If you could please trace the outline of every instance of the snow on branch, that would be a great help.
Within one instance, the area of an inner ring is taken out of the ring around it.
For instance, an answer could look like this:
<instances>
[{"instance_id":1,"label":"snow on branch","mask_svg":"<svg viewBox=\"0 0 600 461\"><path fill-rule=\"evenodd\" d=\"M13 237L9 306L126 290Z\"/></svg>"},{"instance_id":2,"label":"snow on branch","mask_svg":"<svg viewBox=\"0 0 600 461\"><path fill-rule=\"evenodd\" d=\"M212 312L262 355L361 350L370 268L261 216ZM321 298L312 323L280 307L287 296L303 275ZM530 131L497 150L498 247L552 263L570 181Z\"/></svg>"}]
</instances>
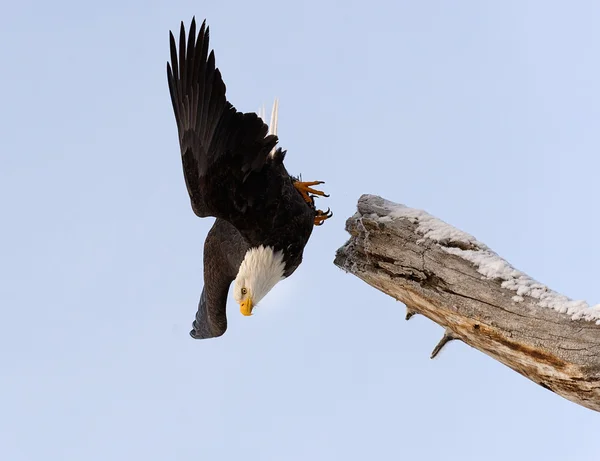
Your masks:
<instances>
[{"instance_id":1,"label":"snow on branch","mask_svg":"<svg viewBox=\"0 0 600 461\"><path fill-rule=\"evenodd\" d=\"M588 408L600 411L600 305L590 307L585 301L574 301L552 290L516 269L474 237L445 223L423 211L409 208L372 195L363 195L358 202L358 212L347 221L346 228L352 237L336 254L335 264L407 305L407 319L417 313L424 315L445 328L444 336L432 354L433 358L449 340L458 339L489 355L551 391Z\"/></svg>"}]
</instances>

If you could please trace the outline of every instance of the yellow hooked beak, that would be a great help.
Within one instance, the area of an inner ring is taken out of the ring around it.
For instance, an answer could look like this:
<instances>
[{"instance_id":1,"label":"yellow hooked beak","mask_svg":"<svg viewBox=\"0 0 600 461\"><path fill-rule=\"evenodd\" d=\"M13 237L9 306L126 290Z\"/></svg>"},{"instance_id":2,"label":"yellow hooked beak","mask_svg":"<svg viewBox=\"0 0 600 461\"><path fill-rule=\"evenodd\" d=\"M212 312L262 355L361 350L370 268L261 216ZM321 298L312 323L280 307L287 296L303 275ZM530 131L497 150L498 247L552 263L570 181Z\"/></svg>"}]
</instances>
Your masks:
<instances>
[{"instance_id":1,"label":"yellow hooked beak","mask_svg":"<svg viewBox=\"0 0 600 461\"><path fill-rule=\"evenodd\" d=\"M251 299L252 298L248 297L247 298L241 301L240 304L240 311L244 316L248 316L252 315L253 304Z\"/></svg>"}]
</instances>

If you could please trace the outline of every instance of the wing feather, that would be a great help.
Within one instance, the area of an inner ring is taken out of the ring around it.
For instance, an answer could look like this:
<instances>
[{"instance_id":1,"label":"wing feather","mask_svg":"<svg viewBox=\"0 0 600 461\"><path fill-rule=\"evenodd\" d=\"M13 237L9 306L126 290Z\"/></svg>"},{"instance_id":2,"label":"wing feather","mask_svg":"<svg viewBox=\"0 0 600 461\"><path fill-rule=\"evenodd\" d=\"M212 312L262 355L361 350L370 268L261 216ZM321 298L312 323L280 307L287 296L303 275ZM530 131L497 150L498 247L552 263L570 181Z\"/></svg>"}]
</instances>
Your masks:
<instances>
[{"instance_id":1,"label":"wing feather","mask_svg":"<svg viewBox=\"0 0 600 461\"><path fill-rule=\"evenodd\" d=\"M170 47L171 61L167 66L167 78L179 136L185 180L194 212L199 216L213 216L227 220L234 224L248 221L248 216L244 216L247 207L241 206L235 195L244 188L244 183L250 174L262 171L269 153L277 143L277 136L268 134L268 127L255 113L239 113L226 98L226 88L220 72L216 67L214 51L209 51L209 29L204 21L196 37L196 24L193 18L187 38L183 22L181 23L178 46L174 36L170 32ZM252 194L253 190L244 190L244 194ZM248 203L253 203L253 198L248 196ZM264 192L255 188L254 193Z\"/></svg>"},{"instance_id":2,"label":"wing feather","mask_svg":"<svg viewBox=\"0 0 600 461\"><path fill-rule=\"evenodd\" d=\"M221 335L227 330L227 323L226 308L228 291L231 283L235 278L239 267L248 248L248 244L235 227L223 220L217 219L206 237L204 248L204 279L205 283L198 304L198 308L190 335L196 339L204 339L216 337Z\"/></svg>"}]
</instances>

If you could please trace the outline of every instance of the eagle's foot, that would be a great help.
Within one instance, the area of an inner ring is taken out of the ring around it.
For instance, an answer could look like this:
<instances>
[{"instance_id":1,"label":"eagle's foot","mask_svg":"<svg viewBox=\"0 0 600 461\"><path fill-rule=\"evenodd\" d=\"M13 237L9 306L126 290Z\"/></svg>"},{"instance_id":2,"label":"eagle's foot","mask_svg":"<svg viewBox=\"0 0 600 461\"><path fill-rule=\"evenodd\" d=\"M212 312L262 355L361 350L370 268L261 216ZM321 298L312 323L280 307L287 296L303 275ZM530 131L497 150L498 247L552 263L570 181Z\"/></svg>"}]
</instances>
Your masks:
<instances>
[{"instance_id":1,"label":"eagle's foot","mask_svg":"<svg viewBox=\"0 0 600 461\"><path fill-rule=\"evenodd\" d=\"M314 201L310 194L319 196L328 197L330 196L319 190L313 189L311 186L319 185L325 183L322 181L315 181L307 182L295 181L294 186L300 193L306 202L312 205Z\"/></svg>"},{"instance_id":2,"label":"eagle's foot","mask_svg":"<svg viewBox=\"0 0 600 461\"><path fill-rule=\"evenodd\" d=\"M324 222L326 220L332 217L334 215L333 214L328 207L326 212L321 211L323 210L317 210L317 213L314 219L314 225L317 226L321 226Z\"/></svg>"}]
</instances>

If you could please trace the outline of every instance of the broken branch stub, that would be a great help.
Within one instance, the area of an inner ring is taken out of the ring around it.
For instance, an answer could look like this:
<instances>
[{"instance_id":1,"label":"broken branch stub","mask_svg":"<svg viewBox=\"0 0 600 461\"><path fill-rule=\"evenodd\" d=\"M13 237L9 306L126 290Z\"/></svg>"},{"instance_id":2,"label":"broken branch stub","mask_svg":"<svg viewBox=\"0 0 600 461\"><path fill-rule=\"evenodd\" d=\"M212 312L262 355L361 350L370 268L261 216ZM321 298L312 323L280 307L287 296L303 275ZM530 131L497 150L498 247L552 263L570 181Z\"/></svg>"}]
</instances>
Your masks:
<instances>
[{"instance_id":1,"label":"broken branch stub","mask_svg":"<svg viewBox=\"0 0 600 461\"><path fill-rule=\"evenodd\" d=\"M372 286L403 302L407 307L407 319L418 312L442 326L447 333L432 354L433 358L449 339L458 339L483 352L544 387L576 403L600 412L600 324L600 307L570 300L518 271L475 238L421 211L408 208L371 195L363 195L358 202L358 212L347 220L346 228L352 237L337 252L334 263L342 269L355 275Z\"/></svg>"}]
</instances>

